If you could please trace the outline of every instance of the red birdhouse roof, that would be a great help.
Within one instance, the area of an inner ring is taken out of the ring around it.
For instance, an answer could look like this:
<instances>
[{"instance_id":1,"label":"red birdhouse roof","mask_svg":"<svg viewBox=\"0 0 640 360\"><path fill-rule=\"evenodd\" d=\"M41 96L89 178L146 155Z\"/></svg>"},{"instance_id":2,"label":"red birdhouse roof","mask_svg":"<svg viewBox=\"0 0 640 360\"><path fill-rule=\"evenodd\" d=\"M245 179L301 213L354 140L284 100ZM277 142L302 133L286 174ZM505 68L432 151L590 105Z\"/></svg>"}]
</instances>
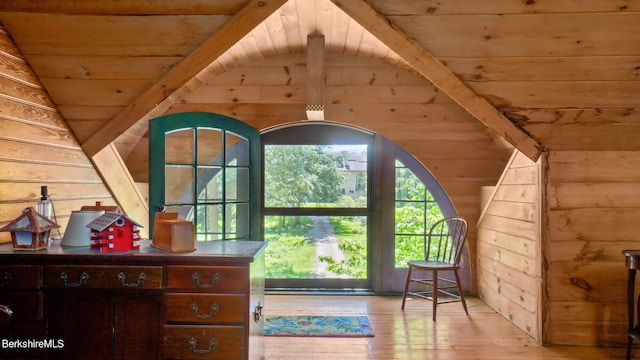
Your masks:
<instances>
[{"instance_id":1,"label":"red birdhouse roof","mask_svg":"<svg viewBox=\"0 0 640 360\"><path fill-rule=\"evenodd\" d=\"M5 231L33 232L38 233L61 227L54 222L38 213L32 206L24 209L21 215L11 222L0 229L0 232Z\"/></svg>"},{"instance_id":2,"label":"red birdhouse roof","mask_svg":"<svg viewBox=\"0 0 640 360\"><path fill-rule=\"evenodd\" d=\"M125 214L111 212L107 212L102 215L87 225L87 227L93 230L98 231L102 231L120 219L124 219L129 221L135 225L139 227L143 227L143 226L129 217Z\"/></svg>"}]
</instances>

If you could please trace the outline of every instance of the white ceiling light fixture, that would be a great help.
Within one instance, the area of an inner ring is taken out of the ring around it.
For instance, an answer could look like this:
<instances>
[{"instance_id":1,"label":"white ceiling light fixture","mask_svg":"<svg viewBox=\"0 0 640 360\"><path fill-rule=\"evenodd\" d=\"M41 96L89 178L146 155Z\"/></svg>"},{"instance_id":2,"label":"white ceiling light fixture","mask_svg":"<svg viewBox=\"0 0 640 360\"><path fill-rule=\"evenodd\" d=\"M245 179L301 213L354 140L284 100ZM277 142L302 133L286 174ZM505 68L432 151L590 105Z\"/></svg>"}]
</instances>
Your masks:
<instances>
[{"instance_id":1,"label":"white ceiling light fixture","mask_svg":"<svg viewBox=\"0 0 640 360\"><path fill-rule=\"evenodd\" d=\"M306 108L307 120L314 121L324 120L324 105L320 104L311 104L306 106Z\"/></svg>"}]
</instances>

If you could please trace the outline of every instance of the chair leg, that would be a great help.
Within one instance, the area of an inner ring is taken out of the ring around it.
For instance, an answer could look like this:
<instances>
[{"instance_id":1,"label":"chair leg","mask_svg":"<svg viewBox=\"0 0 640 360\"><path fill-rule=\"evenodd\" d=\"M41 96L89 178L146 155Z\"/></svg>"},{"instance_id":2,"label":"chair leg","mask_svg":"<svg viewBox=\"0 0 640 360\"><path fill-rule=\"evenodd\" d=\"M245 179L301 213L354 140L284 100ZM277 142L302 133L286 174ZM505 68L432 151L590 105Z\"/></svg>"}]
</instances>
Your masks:
<instances>
[{"instance_id":1,"label":"chair leg","mask_svg":"<svg viewBox=\"0 0 640 360\"><path fill-rule=\"evenodd\" d=\"M412 268L410 265L407 271L407 275L404 288L402 302L401 306L401 310L404 310L406 298L408 293L409 283L410 285L411 279Z\"/></svg>"},{"instance_id":2,"label":"chair leg","mask_svg":"<svg viewBox=\"0 0 640 360\"><path fill-rule=\"evenodd\" d=\"M435 323L436 319L436 314L438 302L438 297L437 299L438 293L438 276L437 271L433 271L433 292L432 296L433 300L433 320Z\"/></svg>"},{"instance_id":3,"label":"chair leg","mask_svg":"<svg viewBox=\"0 0 640 360\"><path fill-rule=\"evenodd\" d=\"M631 354L633 338L630 336L628 336L627 349L626 355L626 359L629 360L631 359Z\"/></svg>"},{"instance_id":4,"label":"chair leg","mask_svg":"<svg viewBox=\"0 0 640 360\"><path fill-rule=\"evenodd\" d=\"M462 287L459 275L457 270L454 270L454 272L456 279L457 286L460 296L461 301L465 312L468 316L469 315Z\"/></svg>"}]
</instances>

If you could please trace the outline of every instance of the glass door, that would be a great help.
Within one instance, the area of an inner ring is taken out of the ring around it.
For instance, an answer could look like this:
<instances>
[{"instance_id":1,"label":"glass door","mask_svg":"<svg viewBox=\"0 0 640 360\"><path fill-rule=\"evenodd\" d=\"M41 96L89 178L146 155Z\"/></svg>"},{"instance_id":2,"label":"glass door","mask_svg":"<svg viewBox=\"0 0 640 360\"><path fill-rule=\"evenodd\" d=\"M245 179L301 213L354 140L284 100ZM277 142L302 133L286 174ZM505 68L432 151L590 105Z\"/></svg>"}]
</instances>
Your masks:
<instances>
[{"instance_id":1,"label":"glass door","mask_svg":"<svg viewBox=\"0 0 640 360\"><path fill-rule=\"evenodd\" d=\"M315 291L350 289L371 289L371 271L372 265L370 261L372 230L372 177L373 135L356 129L330 124L305 124L273 130L262 134L263 158L263 201L264 237L269 243L266 252L266 287L272 289L311 289Z\"/></svg>"},{"instance_id":2,"label":"glass door","mask_svg":"<svg viewBox=\"0 0 640 360\"><path fill-rule=\"evenodd\" d=\"M260 136L257 130L235 119L213 113L178 113L150 120L150 195L150 225L158 211L177 212L179 218L194 222L197 241L226 240L261 240L260 221Z\"/></svg>"}]
</instances>

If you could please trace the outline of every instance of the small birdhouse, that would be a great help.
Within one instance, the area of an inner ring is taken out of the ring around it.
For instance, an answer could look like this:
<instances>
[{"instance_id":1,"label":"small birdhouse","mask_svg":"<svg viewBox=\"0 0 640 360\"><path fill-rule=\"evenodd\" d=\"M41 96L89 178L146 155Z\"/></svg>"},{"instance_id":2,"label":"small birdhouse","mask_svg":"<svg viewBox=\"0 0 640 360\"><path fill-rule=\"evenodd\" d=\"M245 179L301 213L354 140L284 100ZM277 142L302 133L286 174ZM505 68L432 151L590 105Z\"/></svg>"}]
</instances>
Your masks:
<instances>
[{"instance_id":1,"label":"small birdhouse","mask_svg":"<svg viewBox=\"0 0 640 360\"><path fill-rule=\"evenodd\" d=\"M10 231L14 249L31 250L38 250L47 248L49 243L50 231L60 227L55 222L40 214L32 207L28 207L23 211L21 215L7 225L0 229L0 231Z\"/></svg>"},{"instance_id":2,"label":"small birdhouse","mask_svg":"<svg viewBox=\"0 0 640 360\"><path fill-rule=\"evenodd\" d=\"M102 252L122 250L138 250L140 243L139 228L143 226L136 222L125 214L111 212L107 212L88 224L87 226L91 231L91 248L99 249Z\"/></svg>"}]
</instances>

